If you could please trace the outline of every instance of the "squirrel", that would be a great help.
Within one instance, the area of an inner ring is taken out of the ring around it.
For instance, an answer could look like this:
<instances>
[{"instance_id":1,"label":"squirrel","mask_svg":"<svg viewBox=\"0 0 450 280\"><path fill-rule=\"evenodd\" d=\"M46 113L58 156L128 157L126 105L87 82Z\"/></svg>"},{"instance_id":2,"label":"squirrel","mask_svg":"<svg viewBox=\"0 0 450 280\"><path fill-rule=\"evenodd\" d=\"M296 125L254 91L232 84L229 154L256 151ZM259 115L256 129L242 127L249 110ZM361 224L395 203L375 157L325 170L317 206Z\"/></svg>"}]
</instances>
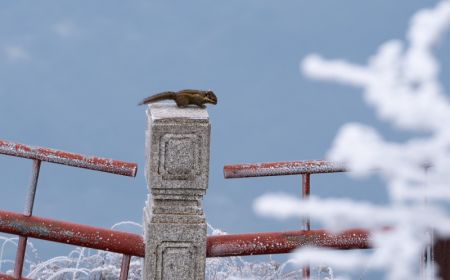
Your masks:
<instances>
[{"instance_id":1,"label":"squirrel","mask_svg":"<svg viewBox=\"0 0 450 280\"><path fill-rule=\"evenodd\" d=\"M184 89L177 92L168 91L159 93L146 98L137 105L142 105L146 104L160 101L165 100L174 100L179 108L187 107L189 105L196 105L202 108L206 108L205 103L217 104L217 98L213 91L208 90L208 91L188 89Z\"/></svg>"}]
</instances>

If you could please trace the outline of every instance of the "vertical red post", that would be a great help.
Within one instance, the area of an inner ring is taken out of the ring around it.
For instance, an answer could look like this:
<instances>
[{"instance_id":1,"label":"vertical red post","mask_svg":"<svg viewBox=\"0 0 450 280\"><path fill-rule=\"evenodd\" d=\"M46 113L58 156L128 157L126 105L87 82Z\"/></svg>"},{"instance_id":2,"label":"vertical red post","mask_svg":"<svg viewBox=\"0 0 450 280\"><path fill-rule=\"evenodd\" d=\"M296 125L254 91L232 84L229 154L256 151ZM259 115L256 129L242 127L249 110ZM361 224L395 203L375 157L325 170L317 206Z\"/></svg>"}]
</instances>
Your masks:
<instances>
[{"instance_id":1,"label":"vertical red post","mask_svg":"<svg viewBox=\"0 0 450 280\"><path fill-rule=\"evenodd\" d=\"M310 175L311 174L307 173L306 174L302 174L302 199L306 201L309 197L310 193ZM303 221L303 230L309 230L311 229L310 224L310 219L309 217L305 217ZM306 265L303 269L303 279L309 279L310 277L310 267Z\"/></svg>"},{"instance_id":2,"label":"vertical red post","mask_svg":"<svg viewBox=\"0 0 450 280\"><path fill-rule=\"evenodd\" d=\"M33 160L33 167L31 180L27 196L24 212L23 214L26 216L31 216L32 214L34 203L36 192L37 184L40 170L41 160ZM20 279L22 275L23 267L25 256L27 242L27 238L20 236L19 239L16 256L14 271L14 279Z\"/></svg>"},{"instance_id":3,"label":"vertical red post","mask_svg":"<svg viewBox=\"0 0 450 280\"><path fill-rule=\"evenodd\" d=\"M307 200L309 198L310 194L310 174L302 174L302 198L303 200ZM310 230L310 221L309 217L305 217L303 223L303 230Z\"/></svg>"},{"instance_id":4,"label":"vertical red post","mask_svg":"<svg viewBox=\"0 0 450 280\"><path fill-rule=\"evenodd\" d=\"M131 259L131 256L129 255L123 255L122 259L120 275L119 279L122 280L126 280L128 279L129 267Z\"/></svg>"}]
</instances>

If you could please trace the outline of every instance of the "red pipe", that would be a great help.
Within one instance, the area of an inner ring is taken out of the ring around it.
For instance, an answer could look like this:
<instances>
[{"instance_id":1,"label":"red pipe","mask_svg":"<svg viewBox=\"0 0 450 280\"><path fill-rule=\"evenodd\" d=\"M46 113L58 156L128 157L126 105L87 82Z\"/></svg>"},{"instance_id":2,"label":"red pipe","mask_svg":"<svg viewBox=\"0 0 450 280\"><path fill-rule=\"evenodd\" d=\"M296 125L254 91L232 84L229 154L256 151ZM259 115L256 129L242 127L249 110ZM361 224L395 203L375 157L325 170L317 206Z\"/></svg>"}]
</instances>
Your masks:
<instances>
[{"instance_id":1,"label":"red pipe","mask_svg":"<svg viewBox=\"0 0 450 280\"><path fill-rule=\"evenodd\" d=\"M310 174L302 174L302 200L304 201L309 199L310 193ZM303 229L306 230L311 230L310 219L309 217L305 217L303 221Z\"/></svg>"},{"instance_id":2,"label":"red pipe","mask_svg":"<svg viewBox=\"0 0 450 280\"><path fill-rule=\"evenodd\" d=\"M325 173L343 172L347 170L342 165L332 162L321 160L310 160L306 161L279 162L265 163L246 164L224 165L224 178L236 178L255 177L268 176L291 175Z\"/></svg>"},{"instance_id":3,"label":"red pipe","mask_svg":"<svg viewBox=\"0 0 450 280\"><path fill-rule=\"evenodd\" d=\"M312 174L302 174L302 200L304 201L309 199L310 193L310 175ZM311 266L307 265L303 267L302 271L302 275L303 279L307 280L310 279L311 272L310 267ZM304 217L303 224L303 230L311 230L310 216L306 216L308 217Z\"/></svg>"},{"instance_id":4,"label":"red pipe","mask_svg":"<svg viewBox=\"0 0 450 280\"><path fill-rule=\"evenodd\" d=\"M123 255L122 257L121 268L119 278L119 280L126 280L128 279L129 269L131 258L131 256L127 255Z\"/></svg>"},{"instance_id":5,"label":"red pipe","mask_svg":"<svg viewBox=\"0 0 450 280\"><path fill-rule=\"evenodd\" d=\"M362 249L369 248L368 231L360 229L353 229L337 234L332 234L322 230L279 232L272 232L228 235L208 236L207 241L207 257L217 257L288 253L300 246L315 246L342 249ZM145 247L143 237L139 235L83 225L54 220L33 216L29 217L19 214L4 211L0 211L0 231L12 234L85 247L141 257L145 257Z\"/></svg>"},{"instance_id":6,"label":"red pipe","mask_svg":"<svg viewBox=\"0 0 450 280\"><path fill-rule=\"evenodd\" d=\"M35 147L3 140L0 140L0 154L26 158L77 167L127 176L134 177L136 176L137 168L137 164L104 158L83 155L52 149L39 147Z\"/></svg>"},{"instance_id":7,"label":"red pipe","mask_svg":"<svg viewBox=\"0 0 450 280\"><path fill-rule=\"evenodd\" d=\"M279 232L273 232L231 235L225 235L209 236L207 242L207 257L245 256L246 255L277 254L288 253L302 246L308 246L325 247L337 249L365 249L370 248L369 241L369 235L368 231L360 229L352 229L336 234L332 234L323 230L319 230Z\"/></svg>"},{"instance_id":8,"label":"red pipe","mask_svg":"<svg viewBox=\"0 0 450 280\"><path fill-rule=\"evenodd\" d=\"M25 254L27 243L27 237L24 237L20 236L19 239L18 243L17 248L15 263L13 275L15 279L19 279L22 275L23 270L23 266L25 259Z\"/></svg>"},{"instance_id":9,"label":"red pipe","mask_svg":"<svg viewBox=\"0 0 450 280\"><path fill-rule=\"evenodd\" d=\"M62 243L102 250L135 256L144 257L145 253L144 246L143 237L139 235L95 227L60 221L53 220L34 216L26 216L12 212L0 211L0 231L3 232L28 237L35 238Z\"/></svg>"}]
</instances>

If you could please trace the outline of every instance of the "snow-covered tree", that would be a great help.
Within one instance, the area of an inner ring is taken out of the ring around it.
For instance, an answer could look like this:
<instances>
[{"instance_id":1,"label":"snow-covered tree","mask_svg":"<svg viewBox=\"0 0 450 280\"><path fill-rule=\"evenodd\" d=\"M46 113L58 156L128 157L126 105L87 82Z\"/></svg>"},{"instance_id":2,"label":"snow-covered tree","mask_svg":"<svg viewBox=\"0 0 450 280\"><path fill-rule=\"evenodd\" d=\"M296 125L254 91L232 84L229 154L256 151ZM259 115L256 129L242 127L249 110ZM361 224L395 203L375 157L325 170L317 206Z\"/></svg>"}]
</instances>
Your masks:
<instances>
[{"instance_id":1,"label":"snow-covered tree","mask_svg":"<svg viewBox=\"0 0 450 280\"><path fill-rule=\"evenodd\" d=\"M396 129L409 131L414 136L401 143L387 141L373 127L358 123L346 123L339 131L327 156L330 160L343 163L350 171L352 176L366 176L373 173L379 174L385 183L389 197L389 205L381 206L349 200L331 199L325 200L313 197L306 203L284 194L268 194L256 199L254 206L256 211L264 215L281 217L309 215L334 231L353 226L369 228L373 233L371 241L375 248L372 253L366 254L358 251L346 252L307 248L298 250L296 259L299 263L326 264L348 271L364 266L370 269L386 271L386 279L397 280L419 279L419 261L433 234L445 236L450 235L450 217L447 211L450 199L450 103L439 78L440 67L433 50L450 25L450 1L446 0L432 8L418 11L412 18L406 40L390 40L380 46L378 52L369 59L366 65L358 65L342 60L328 60L317 54L310 54L301 61L301 70L307 76L314 79L334 81L360 88L365 102L373 107L379 120L391 123ZM431 267L427 271L429 278L433 278L436 270ZM380 230L386 226L392 226L392 231Z\"/></svg>"}]
</instances>

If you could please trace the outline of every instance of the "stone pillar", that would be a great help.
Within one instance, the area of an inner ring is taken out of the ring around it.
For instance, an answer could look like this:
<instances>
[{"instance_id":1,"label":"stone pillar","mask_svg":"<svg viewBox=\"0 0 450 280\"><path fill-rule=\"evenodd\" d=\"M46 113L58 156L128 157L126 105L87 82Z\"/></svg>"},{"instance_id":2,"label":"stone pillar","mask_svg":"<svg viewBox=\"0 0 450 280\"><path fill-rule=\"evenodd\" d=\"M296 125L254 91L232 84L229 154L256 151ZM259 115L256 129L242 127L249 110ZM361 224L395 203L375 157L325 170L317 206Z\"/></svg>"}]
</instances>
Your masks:
<instances>
[{"instance_id":1,"label":"stone pillar","mask_svg":"<svg viewBox=\"0 0 450 280\"><path fill-rule=\"evenodd\" d=\"M206 109L190 107L179 109L175 105L163 104L155 104L150 106L147 112L148 116L148 128L146 139L147 162L145 171L151 197L147 201L144 211L145 248L144 273L143 280L184 280L205 279L206 242L206 224L202 206L202 198L206 191L208 185L210 128L209 117Z\"/></svg>"}]
</instances>

